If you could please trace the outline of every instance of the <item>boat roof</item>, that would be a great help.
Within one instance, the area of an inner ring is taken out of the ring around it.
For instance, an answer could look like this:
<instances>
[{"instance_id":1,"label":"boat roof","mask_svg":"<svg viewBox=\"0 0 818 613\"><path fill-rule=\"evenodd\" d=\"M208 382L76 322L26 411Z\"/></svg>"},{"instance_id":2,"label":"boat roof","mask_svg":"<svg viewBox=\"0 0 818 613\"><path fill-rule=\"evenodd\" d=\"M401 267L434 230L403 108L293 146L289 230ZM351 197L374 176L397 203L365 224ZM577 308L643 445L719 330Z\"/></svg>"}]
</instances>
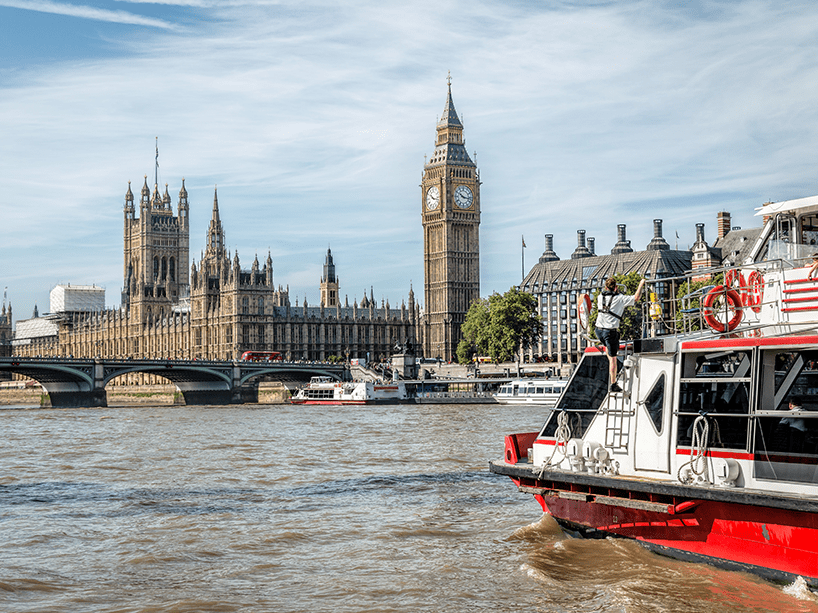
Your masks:
<instances>
[{"instance_id":1,"label":"boat roof","mask_svg":"<svg viewBox=\"0 0 818 613\"><path fill-rule=\"evenodd\" d=\"M797 211L809 207L818 207L818 195L763 205L757 211L754 216L762 216L769 215L785 211Z\"/></svg>"}]
</instances>

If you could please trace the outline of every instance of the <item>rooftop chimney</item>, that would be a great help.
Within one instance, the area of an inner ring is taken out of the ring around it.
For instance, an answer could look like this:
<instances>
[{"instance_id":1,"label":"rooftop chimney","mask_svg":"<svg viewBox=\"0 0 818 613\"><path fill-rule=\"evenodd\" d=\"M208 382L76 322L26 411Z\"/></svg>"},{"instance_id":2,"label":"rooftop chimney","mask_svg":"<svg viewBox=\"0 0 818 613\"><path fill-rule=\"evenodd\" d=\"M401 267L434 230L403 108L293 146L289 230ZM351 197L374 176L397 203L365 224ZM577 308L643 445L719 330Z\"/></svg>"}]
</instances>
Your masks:
<instances>
[{"instance_id":1,"label":"rooftop chimney","mask_svg":"<svg viewBox=\"0 0 818 613\"><path fill-rule=\"evenodd\" d=\"M724 238L730 231L731 227L731 216L729 212L718 212L717 217L718 239Z\"/></svg>"},{"instance_id":2,"label":"rooftop chimney","mask_svg":"<svg viewBox=\"0 0 818 613\"><path fill-rule=\"evenodd\" d=\"M704 230L705 224L703 223L696 223L696 242L705 242L704 234Z\"/></svg>"},{"instance_id":3,"label":"rooftop chimney","mask_svg":"<svg viewBox=\"0 0 818 613\"><path fill-rule=\"evenodd\" d=\"M572 254L571 259L578 259L586 257L589 257L593 255L586 246L585 241L585 230L577 230L577 248Z\"/></svg>"},{"instance_id":4,"label":"rooftop chimney","mask_svg":"<svg viewBox=\"0 0 818 613\"><path fill-rule=\"evenodd\" d=\"M662 219L654 219L653 223L654 225L654 237L647 246L647 250L668 250L671 248L662 235Z\"/></svg>"},{"instance_id":5,"label":"rooftop chimney","mask_svg":"<svg viewBox=\"0 0 818 613\"><path fill-rule=\"evenodd\" d=\"M553 247L553 234L545 234L545 250L539 260L540 263L546 263L546 262L559 260L558 255L554 252Z\"/></svg>"},{"instance_id":6,"label":"rooftop chimney","mask_svg":"<svg viewBox=\"0 0 818 613\"><path fill-rule=\"evenodd\" d=\"M611 252L613 254L629 253L633 251L630 245L630 241L626 240L626 224L619 224L617 227L617 242Z\"/></svg>"},{"instance_id":7,"label":"rooftop chimney","mask_svg":"<svg viewBox=\"0 0 818 613\"><path fill-rule=\"evenodd\" d=\"M587 243L588 249L592 255L596 255L595 252L595 238L593 237L588 237L587 239Z\"/></svg>"}]
</instances>

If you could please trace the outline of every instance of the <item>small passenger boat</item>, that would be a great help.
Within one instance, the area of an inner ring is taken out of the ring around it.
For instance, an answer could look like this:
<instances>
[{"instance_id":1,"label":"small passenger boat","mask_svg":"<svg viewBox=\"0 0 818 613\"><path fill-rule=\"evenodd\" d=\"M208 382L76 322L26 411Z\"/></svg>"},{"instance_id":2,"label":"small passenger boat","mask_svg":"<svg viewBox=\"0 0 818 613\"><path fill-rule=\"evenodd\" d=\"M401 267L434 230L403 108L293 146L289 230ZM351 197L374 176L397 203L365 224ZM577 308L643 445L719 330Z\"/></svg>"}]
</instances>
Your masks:
<instances>
[{"instance_id":1,"label":"small passenger boat","mask_svg":"<svg viewBox=\"0 0 818 613\"><path fill-rule=\"evenodd\" d=\"M505 404L532 404L553 407L567 384L566 380L550 379L516 379L502 385L494 395L498 403Z\"/></svg>"},{"instance_id":2,"label":"small passenger boat","mask_svg":"<svg viewBox=\"0 0 818 613\"><path fill-rule=\"evenodd\" d=\"M364 381L358 382L341 382L326 376L313 376L308 385L300 389L291 399L292 404L308 404L331 405L357 404L361 405L390 402L397 402L408 399L405 384L401 381L384 384Z\"/></svg>"},{"instance_id":3,"label":"small passenger boat","mask_svg":"<svg viewBox=\"0 0 818 613\"><path fill-rule=\"evenodd\" d=\"M566 530L590 537L627 537L665 555L753 572L773 580L792 581L799 576L818 588L818 281L807 274L818 234L818 197L765 205L758 214L765 216L765 225L745 263L725 271L724 283L703 288L700 305L677 305L664 313L683 313L686 318L699 318L701 329L669 317L653 328L653 336L629 343L620 354L620 391L609 392L608 357L595 346L587 349L558 402L538 432L506 435L504 458L490 462L490 471L509 476L521 492L529 493ZM654 305L645 304L645 316L658 312ZM673 279L653 280L670 285Z\"/></svg>"}]
</instances>

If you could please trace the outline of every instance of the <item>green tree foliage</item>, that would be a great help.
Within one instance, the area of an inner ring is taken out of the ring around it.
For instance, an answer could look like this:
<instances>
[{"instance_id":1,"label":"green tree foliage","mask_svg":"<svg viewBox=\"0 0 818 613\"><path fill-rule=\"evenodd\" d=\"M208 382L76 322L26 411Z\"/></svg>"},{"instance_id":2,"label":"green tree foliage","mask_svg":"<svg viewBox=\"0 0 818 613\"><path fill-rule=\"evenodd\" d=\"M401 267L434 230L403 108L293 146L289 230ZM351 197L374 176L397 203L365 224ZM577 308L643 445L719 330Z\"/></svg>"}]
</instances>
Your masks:
<instances>
[{"instance_id":1,"label":"green tree foliage","mask_svg":"<svg viewBox=\"0 0 818 613\"><path fill-rule=\"evenodd\" d=\"M626 308L619 328L621 340L631 340L641 338L642 334L642 326L643 320L641 307L637 304L636 306ZM634 294L642 278L637 272L632 272L626 275L615 275L614 278L619 286L624 285L626 288L623 293L628 294ZM589 336L596 339L595 327L598 311L598 297L602 290L595 290L591 297L592 301L592 310L589 319ZM646 291L643 288L643 297Z\"/></svg>"},{"instance_id":2,"label":"green tree foliage","mask_svg":"<svg viewBox=\"0 0 818 613\"><path fill-rule=\"evenodd\" d=\"M496 293L485 299L481 299L472 303L461 329L463 337L457 348L457 358L460 363L467 363L474 354L491 356L492 360L500 362L510 360L520 348L526 349L540 337L543 323L537 312L537 301L534 296L513 287L509 291L501 295Z\"/></svg>"}]
</instances>

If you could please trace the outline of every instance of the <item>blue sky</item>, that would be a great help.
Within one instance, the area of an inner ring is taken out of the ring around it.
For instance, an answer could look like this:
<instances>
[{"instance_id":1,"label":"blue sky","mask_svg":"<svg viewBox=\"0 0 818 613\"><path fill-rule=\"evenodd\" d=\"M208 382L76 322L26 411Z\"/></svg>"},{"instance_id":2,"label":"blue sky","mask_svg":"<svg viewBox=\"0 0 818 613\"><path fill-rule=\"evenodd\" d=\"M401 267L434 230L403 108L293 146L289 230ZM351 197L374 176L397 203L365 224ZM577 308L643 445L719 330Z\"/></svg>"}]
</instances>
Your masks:
<instances>
[{"instance_id":1,"label":"blue sky","mask_svg":"<svg viewBox=\"0 0 818 613\"><path fill-rule=\"evenodd\" d=\"M159 138L161 184L167 182L175 203L183 176L191 199L191 257L200 258L216 185L229 248L238 251L244 267L272 252L276 284L289 285L292 296L316 304L324 254L331 245L343 293L357 300L373 285L375 297L398 306L412 284L421 302L423 282L420 181L425 157L433 152L436 120L445 103L447 72L470 154L475 152L482 179L481 290L484 295L520 282L520 235L526 236L526 270L543 251L543 234L552 233L558 255L570 257L579 228L596 238L597 253L610 251L620 222L637 250L651 241L654 218L662 218L667 241L685 247L694 241L696 222L705 222L707 239L714 240L717 211L731 211L734 225L752 227L757 205L818 193L818 3L747 1L685 3L646 1L552 2L228 1L111 2L0 0L0 285L7 286L17 319L29 317L35 303L47 311L49 290L58 283L105 285L108 305L117 305L122 282L122 207L129 180L137 193L145 175L153 176L155 137Z\"/></svg>"}]
</instances>

